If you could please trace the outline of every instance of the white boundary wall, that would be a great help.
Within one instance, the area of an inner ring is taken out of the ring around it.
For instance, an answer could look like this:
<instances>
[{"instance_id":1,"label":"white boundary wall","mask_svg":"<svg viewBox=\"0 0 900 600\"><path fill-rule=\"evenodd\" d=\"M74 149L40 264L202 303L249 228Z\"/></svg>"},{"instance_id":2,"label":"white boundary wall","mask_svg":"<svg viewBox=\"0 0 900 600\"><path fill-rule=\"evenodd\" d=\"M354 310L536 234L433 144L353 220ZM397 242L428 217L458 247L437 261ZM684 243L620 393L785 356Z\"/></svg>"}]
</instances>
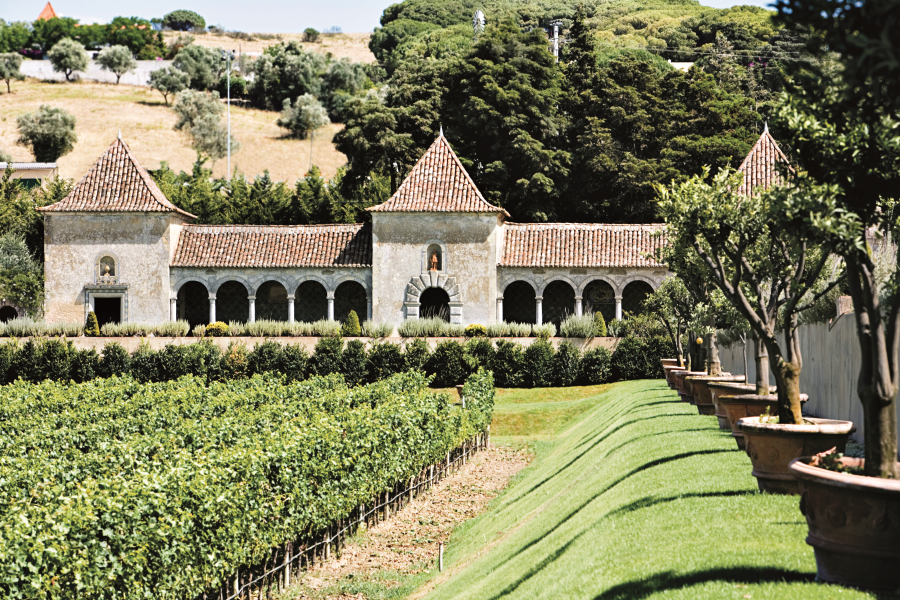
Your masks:
<instances>
[{"instance_id":1,"label":"white boundary wall","mask_svg":"<svg viewBox=\"0 0 900 600\"><path fill-rule=\"evenodd\" d=\"M855 320L853 314L845 314L837 320L829 331L829 324L823 323L799 326L800 341L803 364L800 379L800 391L809 395L804 412L816 417L852 420L858 429L851 438L862 444L864 425L862 405L857 395L856 388L861 360ZM739 342L728 348L719 347L722 370L737 374L744 374L743 344ZM748 341L747 356L748 368L747 381L755 381L756 373L752 341ZM774 376L770 375L770 383L774 385Z\"/></svg>"},{"instance_id":2,"label":"white boundary wall","mask_svg":"<svg viewBox=\"0 0 900 600\"><path fill-rule=\"evenodd\" d=\"M144 86L149 86L150 72L164 68L172 65L172 61L158 60L150 61L142 60L138 62L137 68L123 75L121 79L121 84ZM24 60L19 71L26 76L44 80L59 81L65 81L64 74L55 72L49 60ZM116 84L116 78L112 72L104 70L95 60L89 60L88 69L83 72L78 72L74 75L81 79Z\"/></svg>"}]
</instances>

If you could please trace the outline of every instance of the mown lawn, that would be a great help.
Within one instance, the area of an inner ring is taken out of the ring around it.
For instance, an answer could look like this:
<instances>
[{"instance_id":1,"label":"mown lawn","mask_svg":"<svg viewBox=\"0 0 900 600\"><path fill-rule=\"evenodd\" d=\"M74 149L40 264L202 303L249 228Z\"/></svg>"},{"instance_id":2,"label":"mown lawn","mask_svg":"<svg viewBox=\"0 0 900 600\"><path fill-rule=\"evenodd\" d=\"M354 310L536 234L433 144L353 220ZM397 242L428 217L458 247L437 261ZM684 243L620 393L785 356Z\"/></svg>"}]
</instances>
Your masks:
<instances>
[{"instance_id":1,"label":"mown lawn","mask_svg":"<svg viewBox=\"0 0 900 600\"><path fill-rule=\"evenodd\" d=\"M745 453L737 451L731 437L717 428L715 417L700 417L660 381L638 381L593 388L501 391L492 431L495 443L515 443L536 438L537 458L510 488L495 500L488 512L457 529L447 546L444 573L435 577L410 597L493 600L501 598L631 599L638 598L874 598L874 594L816 583L813 550L805 544L806 524L798 509L798 498L759 494Z\"/></svg>"}]
</instances>

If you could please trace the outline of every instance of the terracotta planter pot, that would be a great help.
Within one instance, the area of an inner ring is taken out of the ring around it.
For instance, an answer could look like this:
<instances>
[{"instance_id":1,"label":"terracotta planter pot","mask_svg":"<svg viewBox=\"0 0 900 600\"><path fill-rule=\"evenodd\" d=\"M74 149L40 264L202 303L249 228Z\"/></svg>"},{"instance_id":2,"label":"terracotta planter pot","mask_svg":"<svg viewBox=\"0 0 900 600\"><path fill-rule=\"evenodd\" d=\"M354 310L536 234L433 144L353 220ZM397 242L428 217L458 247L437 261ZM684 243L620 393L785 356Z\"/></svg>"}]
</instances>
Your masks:
<instances>
[{"instance_id":1,"label":"terracotta planter pot","mask_svg":"<svg viewBox=\"0 0 900 600\"><path fill-rule=\"evenodd\" d=\"M824 581L862 587L890 590L900 589L900 520L900 481L835 472L808 465L810 457L794 459L790 464L790 471L798 482L801 495L800 508L807 520L809 532L806 542L814 548L817 565L817 579ZM864 459L842 458L846 466L864 466Z\"/></svg>"},{"instance_id":2,"label":"terracotta planter pot","mask_svg":"<svg viewBox=\"0 0 900 600\"><path fill-rule=\"evenodd\" d=\"M686 370L684 367L663 365L666 380L670 388L677 391L671 375L672 371Z\"/></svg>"},{"instance_id":3,"label":"terracotta planter pot","mask_svg":"<svg viewBox=\"0 0 900 600\"><path fill-rule=\"evenodd\" d=\"M702 371L673 370L671 373L672 379L675 386L675 390L677 391L684 401L690 402L691 393L689 389L686 388L684 379L688 376L694 376L703 375L706 373Z\"/></svg>"},{"instance_id":4,"label":"terracotta planter pot","mask_svg":"<svg viewBox=\"0 0 900 600\"><path fill-rule=\"evenodd\" d=\"M770 413L777 412L777 405L776 386L770 386L771 395L763 396L752 394L717 394L717 402L725 413L738 449L745 450L745 441L742 433L737 427L737 420L746 417L754 417L762 415L768 406ZM806 394L801 394L801 402L805 402L807 398Z\"/></svg>"},{"instance_id":5,"label":"terracotta planter pot","mask_svg":"<svg viewBox=\"0 0 900 600\"><path fill-rule=\"evenodd\" d=\"M744 434L746 441L746 449L753 466L752 475L756 477L759 489L764 492L784 494L799 494L798 483L789 468L790 462L795 458L814 455L836 447L838 452L844 452L849 434L857 429L851 421L810 418L802 425L789 425L761 423L759 417L746 417L738 420L737 426Z\"/></svg>"},{"instance_id":6,"label":"terracotta planter pot","mask_svg":"<svg viewBox=\"0 0 900 600\"><path fill-rule=\"evenodd\" d=\"M670 366L678 366L678 359L676 358L663 358L661 360L663 367Z\"/></svg>"},{"instance_id":7,"label":"terracotta planter pot","mask_svg":"<svg viewBox=\"0 0 900 600\"><path fill-rule=\"evenodd\" d=\"M716 411L715 405L709 385L712 383L722 381L730 381L741 382L745 379L743 375L739 376L733 376L728 373L724 373L716 377L706 376L691 376L685 378L686 384L690 385L692 394L692 402L697 408L700 415L714 415Z\"/></svg>"},{"instance_id":8,"label":"terracotta planter pot","mask_svg":"<svg viewBox=\"0 0 900 600\"><path fill-rule=\"evenodd\" d=\"M727 395L738 395L752 393L755 391L755 385L751 384L743 383L743 376L740 376L742 380L733 382L729 381L724 381L710 382L708 385L713 403L715 406L715 416L717 417L719 428L725 430L732 430L732 426L728 419L724 406L719 401L719 397Z\"/></svg>"}]
</instances>

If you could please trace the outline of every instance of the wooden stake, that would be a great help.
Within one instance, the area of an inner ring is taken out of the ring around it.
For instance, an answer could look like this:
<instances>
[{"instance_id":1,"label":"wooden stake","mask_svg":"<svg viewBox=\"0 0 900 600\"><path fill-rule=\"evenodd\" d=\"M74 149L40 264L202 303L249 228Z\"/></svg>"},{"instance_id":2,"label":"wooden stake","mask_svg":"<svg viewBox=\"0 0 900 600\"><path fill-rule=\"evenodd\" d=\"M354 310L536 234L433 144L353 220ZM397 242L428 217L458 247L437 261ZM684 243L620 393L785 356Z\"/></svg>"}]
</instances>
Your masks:
<instances>
[{"instance_id":1,"label":"wooden stake","mask_svg":"<svg viewBox=\"0 0 900 600\"><path fill-rule=\"evenodd\" d=\"M443 572L443 563L444 547L443 542L439 542L439 558L438 560L439 572Z\"/></svg>"}]
</instances>

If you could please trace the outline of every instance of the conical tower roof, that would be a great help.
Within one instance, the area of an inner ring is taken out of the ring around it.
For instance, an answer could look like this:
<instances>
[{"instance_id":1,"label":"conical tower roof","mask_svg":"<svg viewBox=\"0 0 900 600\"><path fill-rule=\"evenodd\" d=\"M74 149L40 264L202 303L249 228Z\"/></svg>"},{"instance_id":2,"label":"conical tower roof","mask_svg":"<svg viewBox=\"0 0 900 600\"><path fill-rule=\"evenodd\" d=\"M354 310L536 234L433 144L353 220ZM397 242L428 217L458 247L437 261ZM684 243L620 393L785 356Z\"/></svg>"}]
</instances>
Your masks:
<instances>
[{"instance_id":1,"label":"conical tower roof","mask_svg":"<svg viewBox=\"0 0 900 600\"><path fill-rule=\"evenodd\" d=\"M441 132L435 141L419 160L393 196L387 202L367 209L373 212L460 212L481 213L498 212L510 216L503 208L492 205L485 200Z\"/></svg>"},{"instance_id":2,"label":"conical tower roof","mask_svg":"<svg viewBox=\"0 0 900 600\"><path fill-rule=\"evenodd\" d=\"M742 163L738 170L744 174L743 182L738 190L739 195L752 196L759 187L766 191L773 185L781 183L783 178L777 167L778 163L787 164L789 171L794 172L788 159L781 150L766 126L763 133Z\"/></svg>"},{"instance_id":3,"label":"conical tower roof","mask_svg":"<svg viewBox=\"0 0 900 600\"><path fill-rule=\"evenodd\" d=\"M82 179L65 198L54 204L37 209L46 212L175 212L191 218L197 218L169 202L146 170L139 162L124 141L119 136L110 146Z\"/></svg>"},{"instance_id":4,"label":"conical tower roof","mask_svg":"<svg viewBox=\"0 0 900 600\"><path fill-rule=\"evenodd\" d=\"M53 18L57 18L57 15L50 2L47 2L44 8L40 14L37 20L49 20Z\"/></svg>"}]
</instances>

